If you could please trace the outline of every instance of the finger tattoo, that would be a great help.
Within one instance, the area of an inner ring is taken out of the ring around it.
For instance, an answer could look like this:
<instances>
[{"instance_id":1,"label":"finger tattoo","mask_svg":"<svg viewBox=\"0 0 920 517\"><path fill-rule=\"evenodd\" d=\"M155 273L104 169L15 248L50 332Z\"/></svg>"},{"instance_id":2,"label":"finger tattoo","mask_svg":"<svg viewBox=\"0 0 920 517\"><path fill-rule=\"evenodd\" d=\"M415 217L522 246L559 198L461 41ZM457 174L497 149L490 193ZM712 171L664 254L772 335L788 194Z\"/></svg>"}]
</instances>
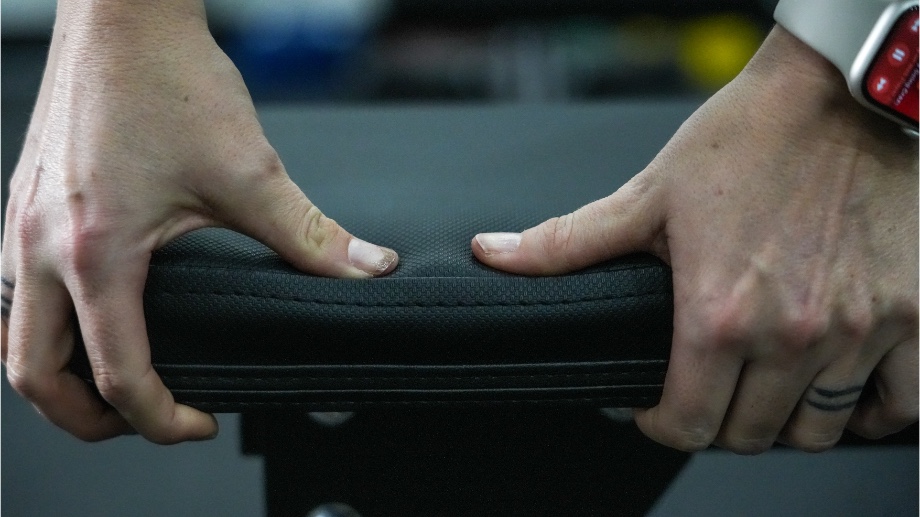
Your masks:
<instances>
[{"instance_id":1,"label":"finger tattoo","mask_svg":"<svg viewBox=\"0 0 920 517\"><path fill-rule=\"evenodd\" d=\"M0 305L0 315L4 324L8 325L12 307L13 299L13 293L15 286L15 282L5 277L0 277L0 283L2 283L2 294L0 294L0 301L2 301L2 305Z\"/></svg>"},{"instance_id":2,"label":"finger tattoo","mask_svg":"<svg viewBox=\"0 0 920 517\"><path fill-rule=\"evenodd\" d=\"M853 386L841 389L832 389L820 388L816 386L811 386L805 400L811 406L817 409L825 411L840 411L854 407L858 403L863 386Z\"/></svg>"}]
</instances>

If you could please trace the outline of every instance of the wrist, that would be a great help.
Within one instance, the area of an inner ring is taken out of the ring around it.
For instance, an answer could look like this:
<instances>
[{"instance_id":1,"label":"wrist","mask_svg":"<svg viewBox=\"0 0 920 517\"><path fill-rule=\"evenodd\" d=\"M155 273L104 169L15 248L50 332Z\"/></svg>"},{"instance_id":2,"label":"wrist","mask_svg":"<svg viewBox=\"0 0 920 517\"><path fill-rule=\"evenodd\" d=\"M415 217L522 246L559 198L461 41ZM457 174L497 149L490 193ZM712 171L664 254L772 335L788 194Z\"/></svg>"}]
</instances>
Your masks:
<instances>
[{"instance_id":1,"label":"wrist","mask_svg":"<svg viewBox=\"0 0 920 517\"><path fill-rule=\"evenodd\" d=\"M97 0L90 2L79 0L59 0L51 47L103 44L116 48L120 45L144 41L150 36L178 35L191 27L208 31L203 0Z\"/></svg>"},{"instance_id":2,"label":"wrist","mask_svg":"<svg viewBox=\"0 0 920 517\"><path fill-rule=\"evenodd\" d=\"M149 22L152 16L204 16L204 0L158 0L152 2L148 0L96 0L89 2L82 0L59 0L57 8L57 19L69 21L79 20L100 22L114 25L142 23Z\"/></svg>"},{"instance_id":3,"label":"wrist","mask_svg":"<svg viewBox=\"0 0 920 517\"><path fill-rule=\"evenodd\" d=\"M822 138L865 149L867 141L905 142L904 148L909 150L912 139L903 133L898 125L868 110L854 99L841 72L827 59L778 24L770 33L757 53L739 77L761 93L761 120L771 121L779 131L790 133L798 126L811 134L804 135L807 139Z\"/></svg>"}]
</instances>

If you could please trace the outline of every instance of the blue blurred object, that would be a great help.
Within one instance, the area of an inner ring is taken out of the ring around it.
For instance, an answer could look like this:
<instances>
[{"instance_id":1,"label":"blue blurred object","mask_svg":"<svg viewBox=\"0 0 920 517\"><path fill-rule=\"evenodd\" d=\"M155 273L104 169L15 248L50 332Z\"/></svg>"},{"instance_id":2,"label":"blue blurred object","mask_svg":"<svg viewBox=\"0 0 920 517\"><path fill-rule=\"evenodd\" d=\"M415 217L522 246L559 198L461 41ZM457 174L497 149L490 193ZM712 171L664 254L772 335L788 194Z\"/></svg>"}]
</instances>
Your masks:
<instances>
[{"instance_id":1,"label":"blue blurred object","mask_svg":"<svg viewBox=\"0 0 920 517\"><path fill-rule=\"evenodd\" d=\"M340 83L349 66L362 51L378 21L382 18L388 4L383 0L314 0L308 2L286 0L268 3L254 3L246 12L241 13L234 25L221 41L224 49L240 70L253 96L277 100L296 98L328 98L340 90Z\"/></svg>"}]
</instances>

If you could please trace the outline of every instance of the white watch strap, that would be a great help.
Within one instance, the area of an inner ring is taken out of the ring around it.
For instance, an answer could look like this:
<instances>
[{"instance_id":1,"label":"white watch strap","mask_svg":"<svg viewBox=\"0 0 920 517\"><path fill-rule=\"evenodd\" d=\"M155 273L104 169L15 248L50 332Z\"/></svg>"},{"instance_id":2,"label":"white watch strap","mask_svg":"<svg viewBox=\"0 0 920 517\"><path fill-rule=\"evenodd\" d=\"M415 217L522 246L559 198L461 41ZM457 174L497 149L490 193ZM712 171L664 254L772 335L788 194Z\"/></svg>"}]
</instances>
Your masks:
<instances>
[{"instance_id":1,"label":"white watch strap","mask_svg":"<svg viewBox=\"0 0 920 517\"><path fill-rule=\"evenodd\" d=\"M895 3L889 0L780 0L774 13L774 18L776 22L828 59L849 79L853 63L885 9Z\"/></svg>"}]
</instances>

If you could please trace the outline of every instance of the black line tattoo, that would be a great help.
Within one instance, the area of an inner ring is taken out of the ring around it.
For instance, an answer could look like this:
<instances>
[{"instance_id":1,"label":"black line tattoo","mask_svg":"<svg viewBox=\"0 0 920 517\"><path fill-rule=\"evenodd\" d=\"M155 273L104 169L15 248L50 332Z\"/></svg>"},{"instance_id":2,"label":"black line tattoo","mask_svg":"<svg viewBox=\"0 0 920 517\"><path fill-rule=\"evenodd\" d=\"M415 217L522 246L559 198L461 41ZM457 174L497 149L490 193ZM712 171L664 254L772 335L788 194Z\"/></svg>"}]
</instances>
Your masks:
<instances>
[{"instance_id":1,"label":"black line tattoo","mask_svg":"<svg viewBox=\"0 0 920 517\"><path fill-rule=\"evenodd\" d=\"M823 397L834 398L849 395L854 393L858 393L862 391L862 386L855 386L838 390L823 389L813 386L810 388L815 391L819 395Z\"/></svg>"},{"instance_id":2,"label":"black line tattoo","mask_svg":"<svg viewBox=\"0 0 920 517\"><path fill-rule=\"evenodd\" d=\"M863 388L862 386L855 386L839 389L830 389L811 386L810 389L811 393L806 396L805 401L811 406L819 410L832 412L845 410L855 407L859 400L859 396Z\"/></svg>"},{"instance_id":3,"label":"black line tattoo","mask_svg":"<svg viewBox=\"0 0 920 517\"><path fill-rule=\"evenodd\" d=\"M12 281L4 277L0 277L4 290L4 294L0 296L0 317L3 323L8 326L13 302L13 291L15 287L15 283Z\"/></svg>"},{"instance_id":4,"label":"black line tattoo","mask_svg":"<svg viewBox=\"0 0 920 517\"><path fill-rule=\"evenodd\" d=\"M832 412L845 410L856 406L858 402L858 398L848 402L834 404L821 402L806 398L806 402L811 406L819 410Z\"/></svg>"}]
</instances>

